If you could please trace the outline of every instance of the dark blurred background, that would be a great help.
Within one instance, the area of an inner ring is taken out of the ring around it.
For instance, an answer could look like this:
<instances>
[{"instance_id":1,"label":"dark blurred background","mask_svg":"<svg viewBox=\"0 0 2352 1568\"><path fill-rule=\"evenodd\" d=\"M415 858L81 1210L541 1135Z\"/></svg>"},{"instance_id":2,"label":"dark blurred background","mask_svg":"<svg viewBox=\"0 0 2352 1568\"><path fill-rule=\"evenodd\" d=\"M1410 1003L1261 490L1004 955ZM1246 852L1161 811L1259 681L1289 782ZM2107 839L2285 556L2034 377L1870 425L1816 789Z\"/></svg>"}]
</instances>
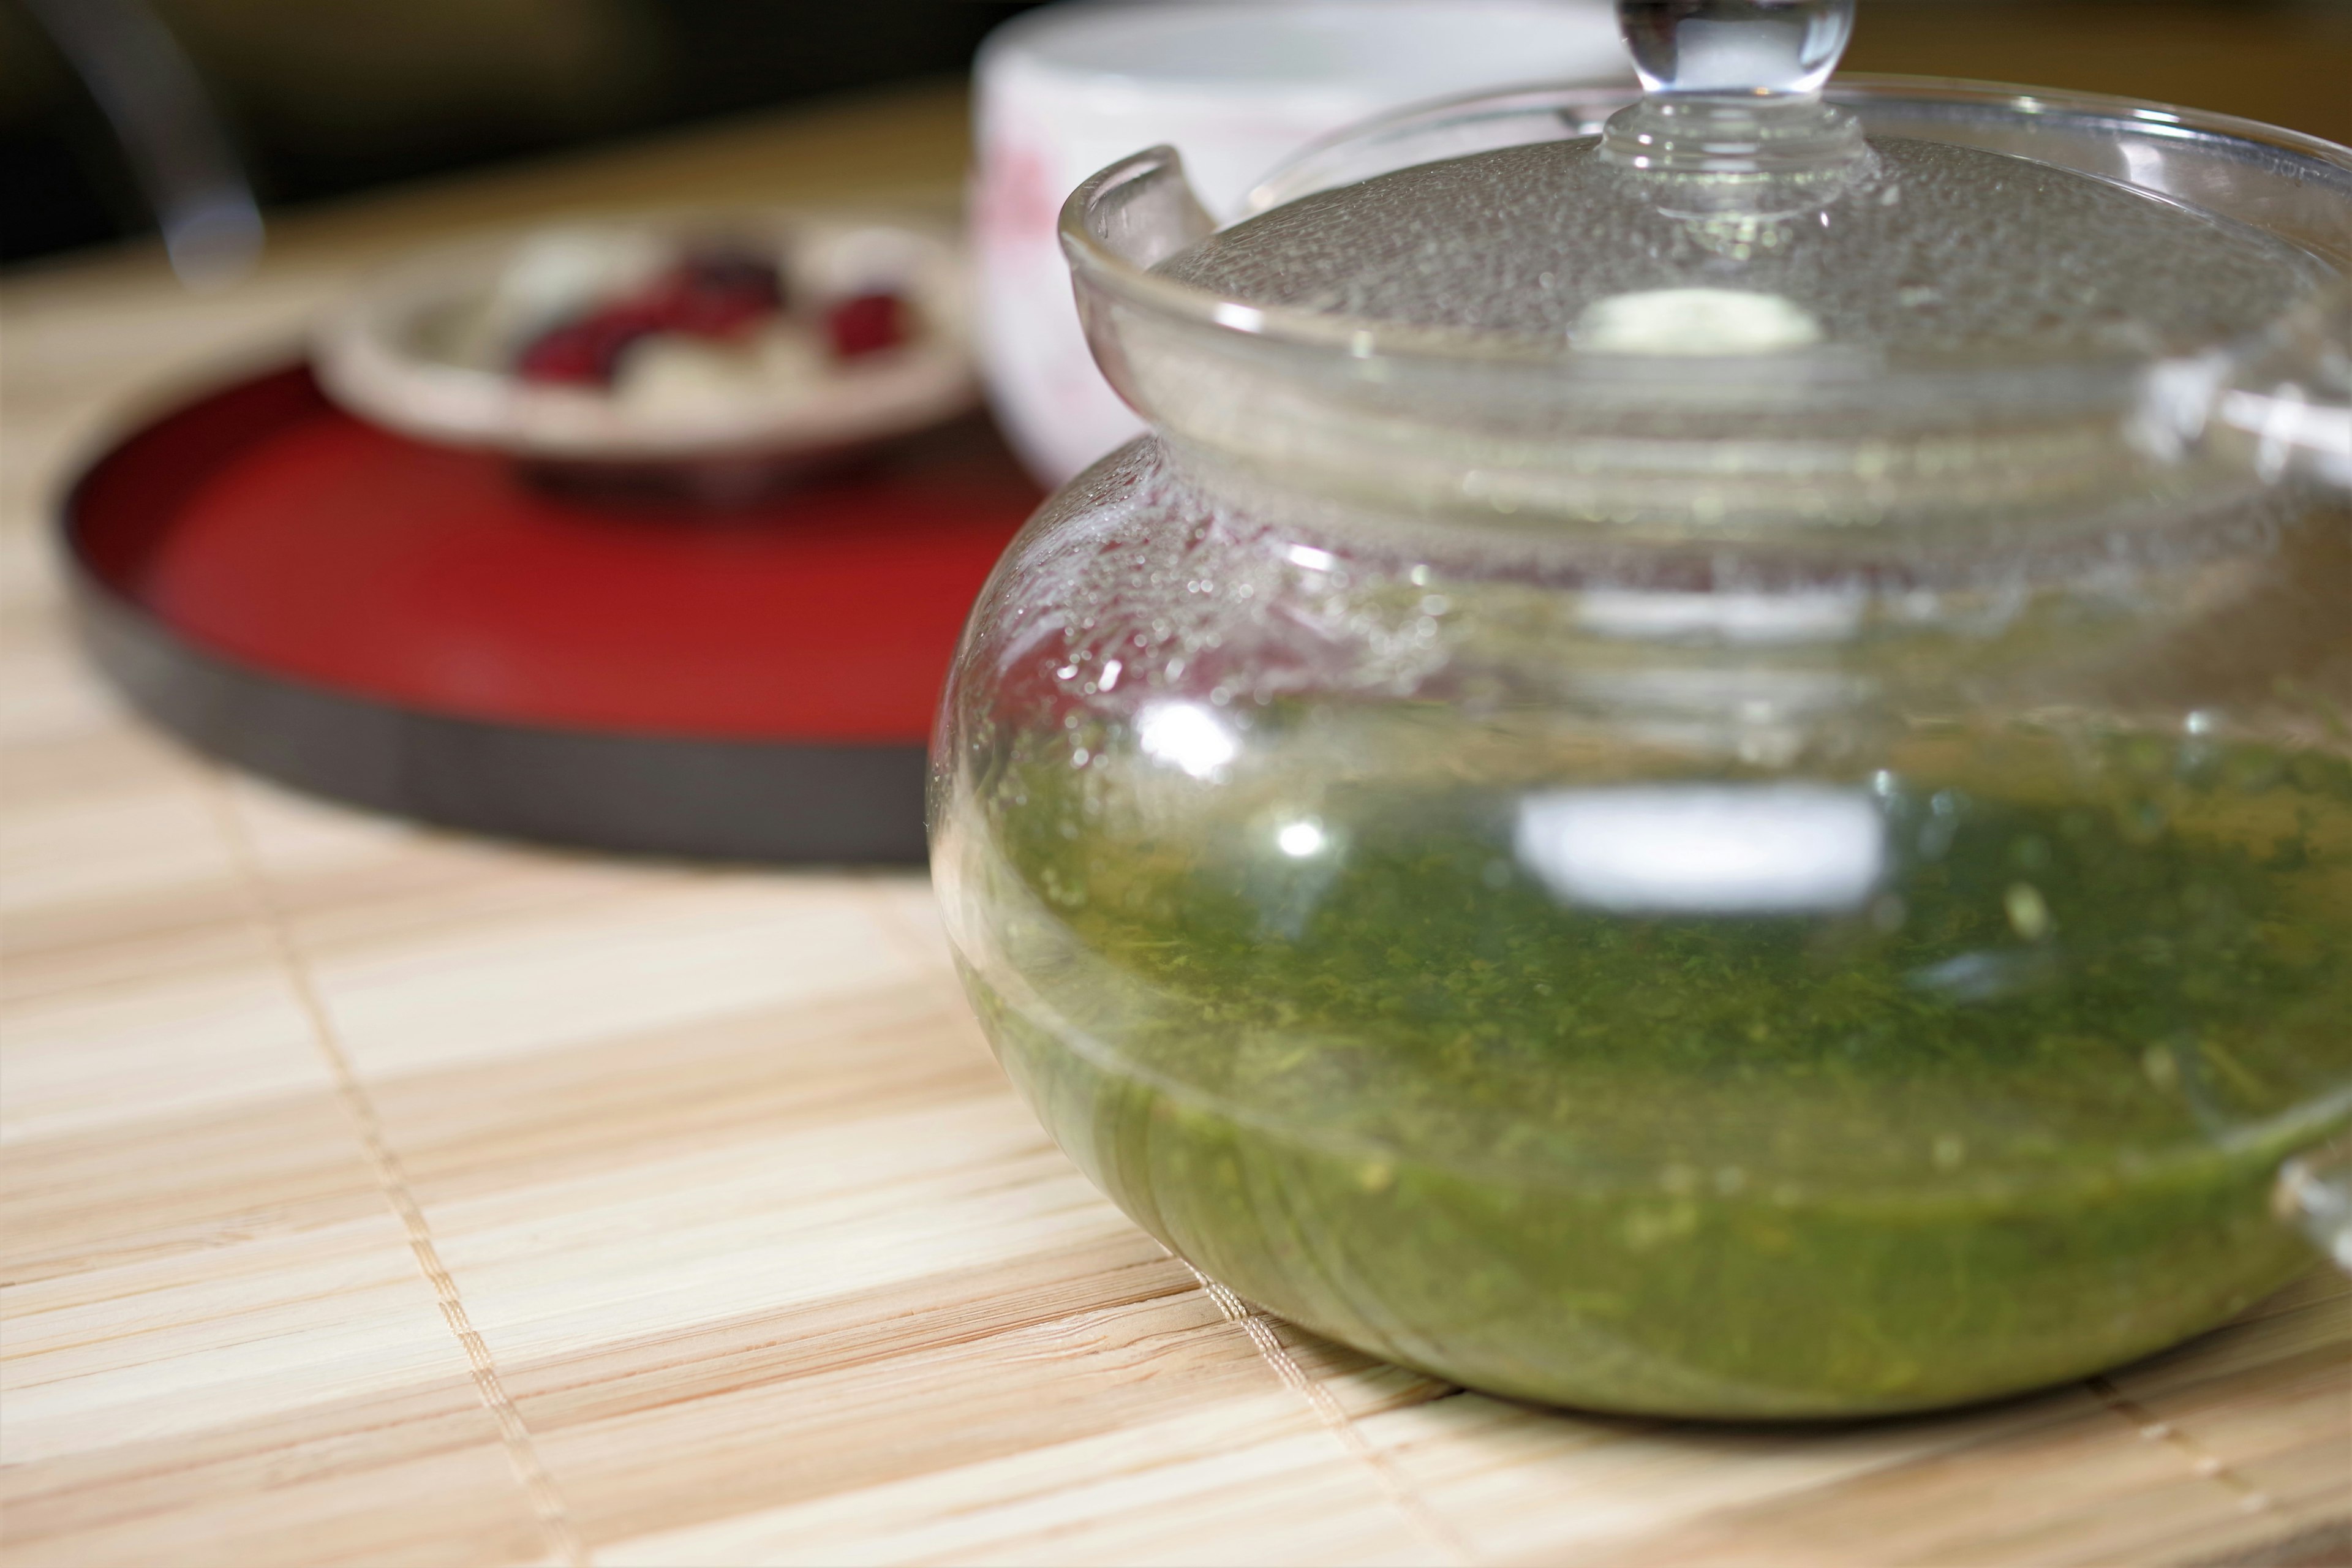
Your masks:
<instances>
[{"instance_id":1,"label":"dark blurred background","mask_svg":"<svg viewBox=\"0 0 2352 1568\"><path fill-rule=\"evenodd\" d=\"M895 82L961 75L985 32L1027 5L979 0L147 0L214 101L266 205L278 208L341 196L381 184ZM2352 140L2352 0L1863 0L1849 68L2008 79L2166 100L2263 118L2340 141ZM81 0L0 0L0 260L21 260L143 232L150 217L98 104L36 18Z\"/></svg>"}]
</instances>

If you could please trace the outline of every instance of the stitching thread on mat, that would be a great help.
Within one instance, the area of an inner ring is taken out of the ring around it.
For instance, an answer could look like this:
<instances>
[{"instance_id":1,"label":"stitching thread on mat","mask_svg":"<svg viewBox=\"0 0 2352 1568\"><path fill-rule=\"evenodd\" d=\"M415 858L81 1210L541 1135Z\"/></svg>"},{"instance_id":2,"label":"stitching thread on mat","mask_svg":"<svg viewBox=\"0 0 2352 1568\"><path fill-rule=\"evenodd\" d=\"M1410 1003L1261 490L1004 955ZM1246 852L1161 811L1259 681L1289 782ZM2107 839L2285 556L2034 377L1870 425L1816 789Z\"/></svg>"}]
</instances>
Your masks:
<instances>
[{"instance_id":1,"label":"stitching thread on mat","mask_svg":"<svg viewBox=\"0 0 2352 1568\"><path fill-rule=\"evenodd\" d=\"M486 1342L472 1323L455 1281L442 1262L423 1213L339 1037L308 963L296 943L226 781L215 771L206 771L214 809L236 861L241 880L335 1085L336 1093L365 1151L376 1184L401 1224L416 1264L434 1291L440 1313L465 1353L478 1394L493 1420L518 1480L558 1558L571 1568L588 1568L593 1560L538 1453L532 1436L500 1379Z\"/></svg>"},{"instance_id":2,"label":"stitching thread on mat","mask_svg":"<svg viewBox=\"0 0 2352 1568\"><path fill-rule=\"evenodd\" d=\"M1302 1369L1263 1316L1223 1285L1184 1261L1184 1266L1225 1320L1241 1328L1282 1383L1302 1397L1345 1449L1370 1468L1381 1490L1415 1529L1451 1564L1466 1564L1475 1560L1466 1544L1369 1442L1327 1387Z\"/></svg>"},{"instance_id":3,"label":"stitching thread on mat","mask_svg":"<svg viewBox=\"0 0 2352 1568\"><path fill-rule=\"evenodd\" d=\"M2123 1394L2105 1375L2085 1379L2085 1386L2113 1412L2132 1424L2144 1440L2165 1444L2186 1460L2196 1476L2215 1480L2236 1494L2241 1511L2259 1512L2272 1506L2269 1496L2173 1424L2161 1419Z\"/></svg>"}]
</instances>

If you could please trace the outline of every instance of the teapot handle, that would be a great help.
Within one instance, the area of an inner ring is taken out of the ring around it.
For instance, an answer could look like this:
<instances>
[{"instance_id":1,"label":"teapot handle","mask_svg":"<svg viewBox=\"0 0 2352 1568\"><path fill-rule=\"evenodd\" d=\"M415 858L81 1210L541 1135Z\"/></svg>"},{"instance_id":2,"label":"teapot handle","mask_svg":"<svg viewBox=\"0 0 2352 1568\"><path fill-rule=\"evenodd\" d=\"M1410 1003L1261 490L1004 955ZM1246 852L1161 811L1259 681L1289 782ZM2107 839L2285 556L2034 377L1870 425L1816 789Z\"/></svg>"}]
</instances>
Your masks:
<instances>
[{"instance_id":1,"label":"teapot handle","mask_svg":"<svg viewBox=\"0 0 2352 1568\"><path fill-rule=\"evenodd\" d=\"M2290 1159L2282 1166L2273 1193L2273 1207L2281 1217L2295 1223L2340 1270L2352 1275L2352 1132Z\"/></svg>"},{"instance_id":2,"label":"teapot handle","mask_svg":"<svg viewBox=\"0 0 2352 1568\"><path fill-rule=\"evenodd\" d=\"M2249 353L2219 353L2160 363L2148 374L2137 424L2144 446L2159 456L2175 457L2200 446L2226 451L2270 483L2301 480L2352 493L2352 284L2292 314Z\"/></svg>"},{"instance_id":3,"label":"teapot handle","mask_svg":"<svg viewBox=\"0 0 2352 1568\"><path fill-rule=\"evenodd\" d=\"M2352 300L2346 300L2330 311L2315 363L2298 366L2276 364L2274 358L2259 361L2221 390L2212 408L2215 421L2251 445L2250 458L2264 479L2274 481L2293 476L2316 479L2340 491L2352 491Z\"/></svg>"}]
</instances>

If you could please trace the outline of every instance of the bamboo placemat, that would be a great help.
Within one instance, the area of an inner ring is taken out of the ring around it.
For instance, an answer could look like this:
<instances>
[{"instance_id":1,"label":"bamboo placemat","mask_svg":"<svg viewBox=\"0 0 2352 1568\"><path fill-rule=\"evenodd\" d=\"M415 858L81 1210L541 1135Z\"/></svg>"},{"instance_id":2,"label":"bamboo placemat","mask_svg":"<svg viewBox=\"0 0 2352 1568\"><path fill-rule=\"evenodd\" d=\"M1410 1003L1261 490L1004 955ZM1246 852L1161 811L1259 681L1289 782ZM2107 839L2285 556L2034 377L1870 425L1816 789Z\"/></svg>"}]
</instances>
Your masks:
<instances>
[{"instance_id":1,"label":"bamboo placemat","mask_svg":"<svg viewBox=\"0 0 2352 1568\"><path fill-rule=\"evenodd\" d=\"M1960 1415L1818 1432L1714 1429L1541 1413L1385 1368L1259 1315L1167 1257L1078 1178L1003 1083L956 994L923 884L910 875L768 874L604 860L458 839L290 797L191 757L130 721L81 668L65 638L42 514L68 458L162 379L271 342L386 247L472 221L654 195L947 198L961 159L959 101L933 93L401 196L289 226L262 276L224 298L191 301L142 254L17 275L0 301L0 1555L12 1564L975 1563L1570 1563L1599 1565L2352 1562L2352 1299L2319 1276L2201 1342L2105 1378Z\"/></svg>"}]
</instances>

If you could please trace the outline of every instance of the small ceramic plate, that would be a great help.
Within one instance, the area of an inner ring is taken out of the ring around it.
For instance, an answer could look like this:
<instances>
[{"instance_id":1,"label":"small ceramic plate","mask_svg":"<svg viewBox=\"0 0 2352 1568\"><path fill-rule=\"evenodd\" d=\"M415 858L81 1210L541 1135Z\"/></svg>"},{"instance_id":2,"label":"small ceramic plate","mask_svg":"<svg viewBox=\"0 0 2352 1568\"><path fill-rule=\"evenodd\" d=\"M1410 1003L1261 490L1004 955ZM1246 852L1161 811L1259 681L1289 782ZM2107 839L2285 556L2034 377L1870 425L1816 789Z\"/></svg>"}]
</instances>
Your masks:
<instances>
[{"instance_id":1,"label":"small ceramic plate","mask_svg":"<svg viewBox=\"0 0 2352 1568\"><path fill-rule=\"evenodd\" d=\"M974 400L965 269L960 248L944 229L772 212L657 214L554 226L422 255L383 274L320 321L313 333L312 360L329 395L361 417L425 441L495 450L534 462L608 465L789 458L834 451L926 427L968 409Z\"/></svg>"}]
</instances>

